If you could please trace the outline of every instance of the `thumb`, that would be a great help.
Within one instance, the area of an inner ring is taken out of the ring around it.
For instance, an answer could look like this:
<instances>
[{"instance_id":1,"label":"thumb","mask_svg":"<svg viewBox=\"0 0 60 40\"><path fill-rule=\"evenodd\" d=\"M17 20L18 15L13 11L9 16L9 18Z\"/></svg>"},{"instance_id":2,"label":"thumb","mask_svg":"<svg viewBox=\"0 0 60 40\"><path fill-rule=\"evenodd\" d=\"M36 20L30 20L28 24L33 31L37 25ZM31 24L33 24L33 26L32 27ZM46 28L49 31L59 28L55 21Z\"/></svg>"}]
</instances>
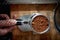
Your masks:
<instances>
[{"instance_id":1,"label":"thumb","mask_svg":"<svg viewBox=\"0 0 60 40\"><path fill-rule=\"evenodd\" d=\"M16 19L17 17L16 13L15 15L12 16L13 19Z\"/></svg>"}]
</instances>

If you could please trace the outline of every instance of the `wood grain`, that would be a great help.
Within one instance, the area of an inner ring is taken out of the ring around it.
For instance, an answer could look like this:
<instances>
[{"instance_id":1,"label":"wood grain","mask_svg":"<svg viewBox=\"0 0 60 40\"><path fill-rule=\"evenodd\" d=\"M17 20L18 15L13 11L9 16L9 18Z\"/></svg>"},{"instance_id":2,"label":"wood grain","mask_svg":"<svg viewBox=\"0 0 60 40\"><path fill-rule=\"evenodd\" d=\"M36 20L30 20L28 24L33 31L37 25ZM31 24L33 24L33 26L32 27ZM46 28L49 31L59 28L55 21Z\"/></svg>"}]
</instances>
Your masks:
<instances>
[{"instance_id":1,"label":"wood grain","mask_svg":"<svg viewBox=\"0 0 60 40\"><path fill-rule=\"evenodd\" d=\"M27 32L23 32L17 28L17 25L16 28L12 31L13 35L13 39L11 40L60 40L60 35L57 31L54 25L53 16L53 9L54 9L56 5L54 4L37 4L39 5L35 4L11 4L10 8L11 6L11 18L15 18L12 16L16 15L16 18L14 19L21 17L19 16L30 14L39 12L37 13L41 13L49 17L50 19L50 29L47 33L43 34L38 34L31 32L33 31Z\"/></svg>"}]
</instances>

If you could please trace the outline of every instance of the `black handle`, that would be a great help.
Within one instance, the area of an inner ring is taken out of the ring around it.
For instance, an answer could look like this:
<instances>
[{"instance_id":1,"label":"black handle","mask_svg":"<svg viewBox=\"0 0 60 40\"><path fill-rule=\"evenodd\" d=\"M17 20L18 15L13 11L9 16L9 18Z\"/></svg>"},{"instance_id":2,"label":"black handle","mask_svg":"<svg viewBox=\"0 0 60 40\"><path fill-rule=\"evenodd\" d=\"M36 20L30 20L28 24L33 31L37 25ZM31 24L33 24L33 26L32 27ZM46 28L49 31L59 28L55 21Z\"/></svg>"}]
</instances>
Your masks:
<instances>
[{"instance_id":1,"label":"black handle","mask_svg":"<svg viewBox=\"0 0 60 40\"><path fill-rule=\"evenodd\" d=\"M17 22L16 25L22 25L22 21L21 23L22 19L16 19Z\"/></svg>"}]
</instances>

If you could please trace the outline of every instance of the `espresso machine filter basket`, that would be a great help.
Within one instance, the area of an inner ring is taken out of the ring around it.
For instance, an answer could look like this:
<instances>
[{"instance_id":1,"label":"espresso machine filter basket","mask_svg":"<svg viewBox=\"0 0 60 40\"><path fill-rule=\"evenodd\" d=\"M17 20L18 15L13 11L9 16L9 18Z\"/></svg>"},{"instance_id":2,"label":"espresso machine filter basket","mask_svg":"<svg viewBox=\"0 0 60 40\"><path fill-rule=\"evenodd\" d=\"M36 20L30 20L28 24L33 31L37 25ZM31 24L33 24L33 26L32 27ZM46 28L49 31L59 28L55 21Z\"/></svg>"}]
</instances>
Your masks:
<instances>
[{"instance_id":1,"label":"espresso machine filter basket","mask_svg":"<svg viewBox=\"0 0 60 40\"><path fill-rule=\"evenodd\" d=\"M35 31L33 27L32 26L32 21L33 21L35 17L43 15L41 16L45 16L43 14L35 13L34 14L28 15L24 15L22 16L18 19L16 20L18 20L17 25L18 23L18 27L20 30L25 32L26 31L32 31L40 34L44 33L48 31L50 26L49 27L49 23L48 26L43 32L39 32ZM48 19L47 16L46 18Z\"/></svg>"}]
</instances>

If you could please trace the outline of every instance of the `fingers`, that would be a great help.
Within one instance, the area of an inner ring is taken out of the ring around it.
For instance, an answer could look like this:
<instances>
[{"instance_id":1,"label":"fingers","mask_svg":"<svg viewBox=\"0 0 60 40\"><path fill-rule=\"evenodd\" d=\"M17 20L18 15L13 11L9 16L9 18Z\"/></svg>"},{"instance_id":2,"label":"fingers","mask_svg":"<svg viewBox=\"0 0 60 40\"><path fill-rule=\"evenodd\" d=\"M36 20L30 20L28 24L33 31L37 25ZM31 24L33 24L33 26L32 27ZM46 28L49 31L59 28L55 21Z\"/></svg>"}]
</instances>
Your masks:
<instances>
[{"instance_id":1,"label":"fingers","mask_svg":"<svg viewBox=\"0 0 60 40\"><path fill-rule=\"evenodd\" d=\"M13 19L9 20L9 16L7 14L0 14L0 19L3 18L3 19L6 19L6 20L0 20L0 26L2 26L4 27L7 26L7 28L4 28L4 29L0 29L0 35L4 35L11 31L15 28L15 26L12 26L16 24L16 20L12 20ZM15 18L15 16L14 17ZM7 20L8 19L8 20ZM6 23L7 23L7 24ZM11 26L11 27L10 26Z\"/></svg>"},{"instance_id":2,"label":"fingers","mask_svg":"<svg viewBox=\"0 0 60 40\"><path fill-rule=\"evenodd\" d=\"M15 15L12 16L13 19L16 19L17 17L16 13Z\"/></svg>"},{"instance_id":3,"label":"fingers","mask_svg":"<svg viewBox=\"0 0 60 40\"><path fill-rule=\"evenodd\" d=\"M9 16L6 14L0 14L0 18L7 19L9 19Z\"/></svg>"},{"instance_id":4,"label":"fingers","mask_svg":"<svg viewBox=\"0 0 60 40\"><path fill-rule=\"evenodd\" d=\"M13 19L9 19L7 20L0 20L0 27L6 27L16 25L17 21Z\"/></svg>"},{"instance_id":5,"label":"fingers","mask_svg":"<svg viewBox=\"0 0 60 40\"><path fill-rule=\"evenodd\" d=\"M0 29L0 35L5 35L6 34L14 29L14 27L9 27L11 28Z\"/></svg>"}]
</instances>

